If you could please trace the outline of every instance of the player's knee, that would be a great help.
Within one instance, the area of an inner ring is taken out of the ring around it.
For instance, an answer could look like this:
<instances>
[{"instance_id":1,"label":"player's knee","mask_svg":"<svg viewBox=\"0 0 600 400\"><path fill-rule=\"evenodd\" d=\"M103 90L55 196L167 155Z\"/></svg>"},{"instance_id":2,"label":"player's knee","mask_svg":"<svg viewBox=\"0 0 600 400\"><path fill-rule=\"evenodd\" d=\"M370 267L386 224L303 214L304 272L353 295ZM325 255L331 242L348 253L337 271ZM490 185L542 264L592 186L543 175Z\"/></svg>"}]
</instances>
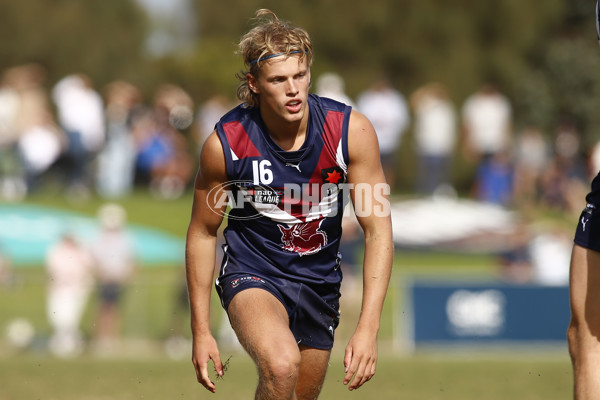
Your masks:
<instances>
[{"instance_id":1,"label":"player's knee","mask_svg":"<svg viewBox=\"0 0 600 400\"><path fill-rule=\"evenodd\" d=\"M276 353L262 364L261 368L261 372L264 378L276 382L284 384L287 382L295 382L298 377L300 361L300 355L299 351L282 351Z\"/></svg>"},{"instance_id":2,"label":"player's knee","mask_svg":"<svg viewBox=\"0 0 600 400\"><path fill-rule=\"evenodd\" d=\"M600 337L594 334L590 328L586 323L582 323L578 318L572 318L567 331L567 338L570 354L573 359L578 359L589 356L597 359L600 358Z\"/></svg>"},{"instance_id":3,"label":"player's knee","mask_svg":"<svg viewBox=\"0 0 600 400\"><path fill-rule=\"evenodd\" d=\"M567 332L567 338L569 351L572 358L574 359L578 358L579 350L578 352L580 342L578 338L579 336L579 326L572 320L568 327Z\"/></svg>"}]
</instances>

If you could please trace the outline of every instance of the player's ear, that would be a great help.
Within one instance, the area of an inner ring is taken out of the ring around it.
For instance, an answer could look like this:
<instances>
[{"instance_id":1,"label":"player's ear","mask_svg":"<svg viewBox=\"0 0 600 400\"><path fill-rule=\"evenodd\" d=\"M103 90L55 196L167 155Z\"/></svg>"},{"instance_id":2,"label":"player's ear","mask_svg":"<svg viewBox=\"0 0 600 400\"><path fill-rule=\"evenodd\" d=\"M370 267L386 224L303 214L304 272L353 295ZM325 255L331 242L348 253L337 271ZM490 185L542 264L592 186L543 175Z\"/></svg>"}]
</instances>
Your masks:
<instances>
[{"instance_id":1,"label":"player's ear","mask_svg":"<svg viewBox=\"0 0 600 400\"><path fill-rule=\"evenodd\" d=\"M248 83L248 85L251 91L255 94L259 94L259 90L257 85L257 81L255 77L251 73L247 73L246 75L246 79Z\"/></svg>"}]
</instances>

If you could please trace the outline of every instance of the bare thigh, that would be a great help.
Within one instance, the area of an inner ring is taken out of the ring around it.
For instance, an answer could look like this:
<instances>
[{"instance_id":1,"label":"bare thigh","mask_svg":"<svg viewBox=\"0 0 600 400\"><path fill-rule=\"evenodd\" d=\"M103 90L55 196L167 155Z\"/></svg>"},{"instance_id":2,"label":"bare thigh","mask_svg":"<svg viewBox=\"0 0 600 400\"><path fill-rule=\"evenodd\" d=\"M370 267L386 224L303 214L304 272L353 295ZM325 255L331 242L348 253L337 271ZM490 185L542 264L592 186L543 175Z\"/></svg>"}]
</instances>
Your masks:
<instances>
[{"instance_id":1,"label":"bare thigh","mask_svg":"<svg viewBox=\"0 0 600 400\"><path fill-rule=\"evenodd\" d=\"M294 337L289 328L289 318L286 310L282 303L273 295L262 289L252 288L240 292L233 298L227 311L233 328L240 342L249 354L259 365L276 357L294 356L290 353L298 352L298 348Z\"/></svg>"}]
</instances>

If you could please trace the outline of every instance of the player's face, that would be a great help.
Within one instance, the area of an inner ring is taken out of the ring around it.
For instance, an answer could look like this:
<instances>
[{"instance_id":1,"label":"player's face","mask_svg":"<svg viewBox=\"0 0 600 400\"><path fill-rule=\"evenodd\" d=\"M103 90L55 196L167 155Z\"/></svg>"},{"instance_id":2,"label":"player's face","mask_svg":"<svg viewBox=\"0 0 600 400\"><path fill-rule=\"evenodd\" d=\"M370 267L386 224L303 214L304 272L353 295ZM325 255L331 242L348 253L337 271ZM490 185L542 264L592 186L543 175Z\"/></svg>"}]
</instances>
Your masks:
<instances>
[{"instance_id":1,"label":"player's face","mask_svg":"<svg viewBox=\"0 0 600 400\"><path fill-rule=\"evenodd\" d=\"M248 75L250 89L259 94L261 113L265 116L279 117L289 122L296 122L301 120L305 117L310 83L310 71L307 65L306 56L301 62L299 56L279 56L264 62L257 77Z\"/></svg>"}]
</instances>

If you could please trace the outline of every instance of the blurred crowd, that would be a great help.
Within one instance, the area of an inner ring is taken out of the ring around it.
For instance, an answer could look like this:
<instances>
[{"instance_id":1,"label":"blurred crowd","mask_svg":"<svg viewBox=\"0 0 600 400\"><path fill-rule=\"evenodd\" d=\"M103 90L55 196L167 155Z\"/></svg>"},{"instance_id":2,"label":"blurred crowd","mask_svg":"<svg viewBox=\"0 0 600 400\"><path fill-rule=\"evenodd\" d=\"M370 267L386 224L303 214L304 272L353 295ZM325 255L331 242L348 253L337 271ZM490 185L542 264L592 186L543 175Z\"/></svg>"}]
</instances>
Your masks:
<instances>
[{"instance_id":1,"label":"blurred crowd","mask_svg":"<svg viewBox=\"0 0 600 400\"><path fill-rule=\"evenodd\" d=\"M118 80L98 89L84 73L68 75L49 87L45 70L35 63L4 69L0 79L0 201L18 201L48 185L58 185L69 199L86 199L94 194L110 200L128 196L135 187L145 188L158 198L171 199L180 197L193 182L199 148L221 116L236 104L226 96L218 95L196 105L185 89L171 84L159 85L149 101L133 83ZM468 181L468 196L474 199L527 213L540 208L574 215L579 213L593 172L600 170L600 144L586 149L575 122L564 120L548 133L536 126L515 127L512 103L493 83L485 83L461 104L456 104L443 83L428 83L409 94L403 94L386 79L379 79L353 99L345 91L344 79L336 73L326 73L316 77L315 93L344 102L368 116L378 135L383 168L392 191L397 190L399 168L407 167L401 155L412 154L414 187L399 189L422 197L457 196L456 170L459 163ZM66 356L80 354L83 345L80 321L90 295L97 286L99 308L93 342L101 350L110 349L120 332L119 304L123 291L135 272L135 259L130 240L124 233L125 217L124 211L114 204L99 211L101 232L91 246L82 245L81 239L68 232L50 249L46 263L48 274L47 311L53 333L48 346L57 355ZM503 278L515 282L530 282L535 274L542 283L565 284L570 239L562 231L546 230L542 236L523 223L511 236L508 251L500 255ZM351 233L359 229L355 218L345 220L343 247L350 249L344 259L347 287L357 286L354 279L360 272L359 241ZM8 280L8 260L0 259L0 282ZM188 305L183 278L178 305L183 309Z\"/></svg>"},{"instance_id":2,"label":"blurred crowd","mask_svg":"<svg viewBox=\"0 0 600 400\"><path fill-rule=\"evenodd\" d=\"M492 82L483 83L479 89L466 98L463 104L456 104L443 84L435 82L425 84L406 96L384 80L379 80L357 96L355 107L371 120L378 135L383 167L393 192L397 183L398 163L403 154L414 156L414 187L408 191L423 196L456 194L456 185L467 187L469 198L522 210L540 207L561 212L578 214L591 179L600 168L600 145L586 148L582 141L577 125L566 118L550 131L531 125L516 127L512 103ZM339 76L335 79L325 73L323 86L317 80L317 93L353 103L344 92L343 82ZM460 168L465 178L457 178L455 171ZM403 152L398 150L403 146L413 147Z\"/></svg>"},{"instance_id":3,"label":"blurred crowd","mask_svg":"<svg viewBox=\"0 0 600 400\"><path fill-rule=\"evenodd\" d=\"M150 104L146 104L141 91L129 82L115 80L99 91L86 74L73 74L60 79L52 88L46 88L45 70L35 63L6 69L0 81L0 197L9 200L20 200L49 182L58 184L70 198L87 198L94 192L105 198L117 198L128 195L136 185L145 186L158 196L176 198L182 194L194 174L194 152L190 150L190 141L186 134L194 120L192 99L182 88L166 83L156 89Z\"/></svg>"},{"instance_id":4,"label":"blurred crowd","mask_svg":"<svg viewBox=\"0 0 600 400\"><path fill-rule=\"evenodd\" d=\"M69 74L49 88L44 69L36 63L9 68L3 71L0 80L0 198L11 200L22 199L48 182L58 183L69 197L84 198L94 193L106 198L126 197L135 186L147 188L157 197L178 198L192 182L197 164L198 148L222 115L235 104L227 96L217 95L197 105L184 88L165 83L156 88L151 99L145 99L140 89L126 81L113 81L100 90L85 74ZM399 168L406 168L406 162L399 163L401 155L410 154L414 160L414 188L401 187L401 191L427 196L455 191L458 167L461 192L468 186L470 197L510 207L547 207L559 211L578 212L591 173L600 167L600 146L584 148L576 124L565 119L549 133L536 126L514 127L512 103L493 83L485 83L461 105L455 104L443 83L427 83L410 94L404 95L384 79L378 79L354 99L346 94L342 77L335 73L324 73L316 79L315 93L350 104L370 119L378 134L383 167L393 192L397 187ZM403 146L412 146L409 150L399 151Z\"/></svg>"}]
</instances>

